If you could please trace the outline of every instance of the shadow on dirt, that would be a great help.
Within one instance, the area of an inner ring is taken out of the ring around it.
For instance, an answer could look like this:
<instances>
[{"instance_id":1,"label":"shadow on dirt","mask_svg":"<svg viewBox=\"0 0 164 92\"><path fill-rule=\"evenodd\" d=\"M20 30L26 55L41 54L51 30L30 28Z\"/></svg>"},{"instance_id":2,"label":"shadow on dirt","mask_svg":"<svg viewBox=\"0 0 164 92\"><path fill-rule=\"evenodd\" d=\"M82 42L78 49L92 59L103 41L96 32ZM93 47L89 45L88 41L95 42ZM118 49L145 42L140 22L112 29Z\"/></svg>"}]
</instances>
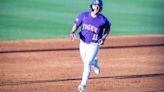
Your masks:
<instances>
[{"instance_id":1,"label":"shadow on dirt","mask_svg":"<svg viewBox=\"0 0 164 92\"><path fill-rule=\"evenodd\" d=\"M79 50L79 48L53 48L55 49L51 48L53 49L42 49L28 50L16 50L4 51L0 51L0 54L11 53L26 53L41 52L47 52L54 51L52 52L57 51L72 51ZM136 45L122 46L104 46L100 48L103 49L117 49L130 48L134 48L149 47L159 47L164 46L164 44L146 44L144 45Z\"/></svg>"},{"instance_id":2,"label":"shadow on dirt","mask_svg":"<svg viewBox=\"0 0 164 92\"><path fill-rule=\"evenodd\" d=\"M14 82L10 81L6 82L1 82L0 85L1 86L16 85L30 84L39 83L51 83L60 82L75 81L79 81L82 79L80 78L69 78L65 79L53 80L39 80L25 81L20 81ZM141 78L148 78L152 77L150 78L155 77L160 77L164 76L164 73L156 73L154 74L149 74L135 75L129 75L115 76L108 76L104 77L106 76L102 77L94 77L92 78L91 76L90 80L101 79L126 79Z\"/></svg>"}]
</instances>

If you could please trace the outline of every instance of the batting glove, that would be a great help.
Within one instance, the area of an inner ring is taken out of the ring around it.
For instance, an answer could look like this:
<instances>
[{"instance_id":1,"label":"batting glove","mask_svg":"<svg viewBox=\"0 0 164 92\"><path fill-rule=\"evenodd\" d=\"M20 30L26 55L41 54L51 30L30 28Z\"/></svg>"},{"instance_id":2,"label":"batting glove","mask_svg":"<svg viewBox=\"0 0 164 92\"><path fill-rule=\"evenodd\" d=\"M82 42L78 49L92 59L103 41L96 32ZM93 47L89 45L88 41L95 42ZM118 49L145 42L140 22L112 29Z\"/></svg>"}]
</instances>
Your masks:
<instances>
[{"instance_id":1,"label":"batting glove","mask_svg":"<svg viewBox=\"0 0 164 92\"><path fill-rule=\"evenodd\" d=\"M70 35L70 40L72 40L72 42L75 38L75 34L74 33L76 32L71 32Z\"/></svg>"}]
</instances>

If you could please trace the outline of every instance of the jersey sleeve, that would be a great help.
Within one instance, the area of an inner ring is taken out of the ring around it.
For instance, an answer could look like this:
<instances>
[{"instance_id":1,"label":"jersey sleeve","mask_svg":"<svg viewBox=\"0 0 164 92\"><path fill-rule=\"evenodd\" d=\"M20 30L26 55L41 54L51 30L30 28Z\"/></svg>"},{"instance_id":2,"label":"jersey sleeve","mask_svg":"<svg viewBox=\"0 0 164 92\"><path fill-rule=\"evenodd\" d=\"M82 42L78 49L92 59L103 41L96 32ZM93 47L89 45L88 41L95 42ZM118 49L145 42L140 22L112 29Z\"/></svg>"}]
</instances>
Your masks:
<instances>
[{"instance_id":1,"label":"jersey sleeve","mask_svg":"<svg viewBox=\"0 0 164 92\"><path fill-rule=\"evenodd\" d=\"M105 19L104 29L105 28L106 29L110 29L111 25L111 24L108 19Z\"/></svg>"},{"instance_id":2,"label":"jersey sleeve","mask_svg":"<svg viewBox=\"0 0 164 92\"><path fill-rule=\"evenodd\" d=\"M74 22L77 26L80 26L82 24L83 20L83 13L82 13L77 17L76 18Z\"/></svg>"}]
</instances>

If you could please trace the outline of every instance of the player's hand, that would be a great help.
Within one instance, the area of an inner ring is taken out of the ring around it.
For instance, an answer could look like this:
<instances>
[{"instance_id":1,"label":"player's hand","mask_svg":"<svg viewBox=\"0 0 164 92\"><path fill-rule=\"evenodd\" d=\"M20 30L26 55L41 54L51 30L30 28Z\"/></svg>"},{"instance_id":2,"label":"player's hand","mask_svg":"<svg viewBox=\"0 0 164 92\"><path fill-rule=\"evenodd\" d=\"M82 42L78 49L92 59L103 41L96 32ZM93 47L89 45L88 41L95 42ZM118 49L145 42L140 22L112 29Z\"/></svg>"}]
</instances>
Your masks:
<instances>
[{"instance_id":1,"label":"player's hand","mask_svg":"<svg viewBox=\"0 0 164 92\"><path fill-rule=\"evenodd\" d=\"M98 40L98 44L101 45L103 45L105 41L106 40L102 38Z\"/></svg>"},{"instance_id":2,"label":"player's hand","mask_svg":"<svg viewBox=\"0 0 164 92\"><path fill-rule=\"evenodd\" d=\"M72 42L75 38L75 34L76 33L72 32L70 34L70 40L72 40Z\"/></svg>"}]
</instances>

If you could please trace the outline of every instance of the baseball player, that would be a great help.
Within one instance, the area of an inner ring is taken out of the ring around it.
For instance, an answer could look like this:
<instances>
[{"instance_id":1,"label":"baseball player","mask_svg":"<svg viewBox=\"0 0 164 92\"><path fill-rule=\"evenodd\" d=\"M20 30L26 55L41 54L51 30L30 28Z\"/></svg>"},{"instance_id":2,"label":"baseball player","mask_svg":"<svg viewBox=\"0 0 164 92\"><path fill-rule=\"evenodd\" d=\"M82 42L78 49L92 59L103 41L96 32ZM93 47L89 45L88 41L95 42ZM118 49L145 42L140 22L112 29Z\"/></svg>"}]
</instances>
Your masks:
<instances>
[{"instance_id":1,"label":"baseball player","mask_svg":"<svg viewBox=\"0 0 164 92\"><path fill-rule=\"evenodd\" d=\"M80 53L84 66L82 77L82 79L81 83L78 87L79 92L85 92L85 91L87 84L88 79L89 79L91 68L93 65L93 68L96 74L99 74L100 72L100 68L98 64L98 60L97 57L98 51L101 45L103 45L110 31L110 28L111 24L107 18L103 15L102 16L101 12L103 8L103 1L101 0L93 0L90 6L91 11L85 12L83 12L75 19L74 24L70 33L70 39L73 40L74 40L75 36L75 33L81 25L81 31L79 32L80 42Z\"/></svg>"}]
</instances>

